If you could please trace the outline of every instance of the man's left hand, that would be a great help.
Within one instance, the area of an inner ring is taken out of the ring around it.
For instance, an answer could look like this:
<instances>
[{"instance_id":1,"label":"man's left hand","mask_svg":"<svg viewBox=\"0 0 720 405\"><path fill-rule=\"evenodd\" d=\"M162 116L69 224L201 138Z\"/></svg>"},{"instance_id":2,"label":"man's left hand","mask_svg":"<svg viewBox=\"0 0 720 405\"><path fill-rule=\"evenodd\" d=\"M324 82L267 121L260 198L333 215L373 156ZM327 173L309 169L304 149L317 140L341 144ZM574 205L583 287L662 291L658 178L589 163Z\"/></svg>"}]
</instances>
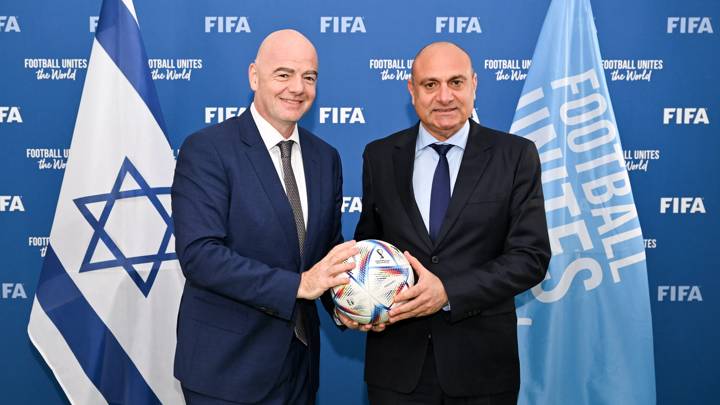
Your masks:
<instances>
[{"instance_id":1,"label":"man's left hand","mask_svg":"<svg viewBox=\"0 0 720 405\"><path fill-rule=\"evenodd\" d=\"M366 332L371 331L376 332L380 332L384 330L386 326L386 323L374 324L360 324L348 317L341 313L335 307L334 312L335 317L345 326L350 329L358 330L362 332Z\"/></svg>"},{"instance_id":2,"label":"man's left hand","mask_svg":"<svg viewBox=\"0 0 720 405\"><path fill-rule=\"evenodd\" d=\"M422 265L416 258L406 251L404 253L410 264L417 274L418 278L417 283L413 286L402 292L395 297L393 306L389 313L390 317L390 323L394 323L404 319L426 316L436 313L448 303L448 298L443 285L440 279Z\"/></svg>"}]
</instances>

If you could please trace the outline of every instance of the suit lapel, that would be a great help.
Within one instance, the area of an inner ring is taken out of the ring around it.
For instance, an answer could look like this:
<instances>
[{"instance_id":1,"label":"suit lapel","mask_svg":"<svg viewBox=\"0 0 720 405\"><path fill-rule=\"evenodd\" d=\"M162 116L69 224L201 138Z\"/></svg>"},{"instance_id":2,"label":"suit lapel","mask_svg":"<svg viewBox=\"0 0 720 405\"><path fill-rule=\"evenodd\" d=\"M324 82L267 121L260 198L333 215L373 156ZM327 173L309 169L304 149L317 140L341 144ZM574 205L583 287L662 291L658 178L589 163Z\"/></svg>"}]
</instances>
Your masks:
<instances>
[{"instance_id":1,"label":"suit lapel","mask_svg":"<svg viewBox=\"0 0 720 405\"><path fill-rule=\"evenodd\" d=\"M492 146L488 141L487 137L484 137L480 126L472 121L471 124L468 139L454 187L453 192L444 221L439 231L435 246L440 246L455 222L456 222L466 203L486 169L490 159L490 155L488 151Z\"/></svg>"},{"instance_id":2,"label":"suit lapel","mask_svg":"<svg viewBox=\"0 0 720 405\"><path fill-rule=\"evenodd\" d=\"M248 147L246 154L252 165L278 220L289 246L295 254L297 263L300 264L298 239L292 209L267 149L264 143L248 109L240 118L240 137Z\"/></svg>"},{"instance_id":3,"label":"suit lapel","mask_svg":"<svg viewBox=\"0 0 720 405\"><path fill-rule=\"evenodd\" d=\"M393 153L393 162L395 177L397 191L404 209L408 216L418 238L427 247L428 251L432 250L432 244L415 199L412 184L412 179L415 155L415 148L419 126L416 125L407 131L396 144Z\"/></svg>"},{"instance_id":4,"label":"suit lapel","mask_svg":"<svg viewBox=\"0 0 720 405\"><path fill-rule=\"evenodd\" d=\"M299 129L302 155L307 193L308 209L308 222L304 250L306 257L303 259L310 259L309 255L313 250L319 225L321 208L320 205L320 198L322 195L321 185L322 181L321 177L322 173L319 163L317 150L309 139L309 137L304 136L303 130Z\"/></svg>"}]
</instances>

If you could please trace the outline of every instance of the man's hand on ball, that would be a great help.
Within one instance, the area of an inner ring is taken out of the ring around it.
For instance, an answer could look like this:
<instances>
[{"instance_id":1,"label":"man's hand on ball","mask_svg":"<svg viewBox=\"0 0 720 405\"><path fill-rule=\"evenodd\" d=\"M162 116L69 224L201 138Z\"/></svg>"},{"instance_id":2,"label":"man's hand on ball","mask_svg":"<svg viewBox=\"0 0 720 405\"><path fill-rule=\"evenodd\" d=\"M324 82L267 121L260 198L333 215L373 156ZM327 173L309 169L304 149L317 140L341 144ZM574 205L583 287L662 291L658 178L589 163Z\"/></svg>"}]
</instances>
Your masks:
<instances>
[{"instance_id":1,"label":"man's hand on ball","mask_svg":"<svg viewBox=\"0 0 720 405\"><path fill-rule=\"evenodd\" d=\"M395 296L394 303L390 312L389 312L391 324L399 321L405 319L430 315L435 313L442 309L448 302L448 298L443 285L440 279L422 265L416 258L406 251L404 253L410 264L418 276L418 280L416 284Z\"/></svg>"},{"instance_id":2,"label":"man's hand on ball","mask_svg":"<svg viewBox=\"0 0 720 405\"><path fill-rule=\"evenodd\" d=\"M379 324L361 324L355 321L343 314L339 312L336 307L334 311L335 315L340 322L348 328L351 329L358 330L362 332L374 331L375 332L380 332L384 330L387 325L383 323Z\"/></svg>"},{"instance_id":3,"label":"man's hand on ball","mask_svg":"<svg viewBox=\"0 0 720 405\"><path fill-rule=\"evenodd\" d=\"M346 272L353 269L355 265L354 263L344 263L345 260L359 253L358 249L355 246L356 241L352 240L338 245L332 248L328 254L311 268L301 274L301 279L297 294L297 298L313 300L319 297L328 289L337 286L349 283L349 277Z\"/></svg>"}]
</instances>

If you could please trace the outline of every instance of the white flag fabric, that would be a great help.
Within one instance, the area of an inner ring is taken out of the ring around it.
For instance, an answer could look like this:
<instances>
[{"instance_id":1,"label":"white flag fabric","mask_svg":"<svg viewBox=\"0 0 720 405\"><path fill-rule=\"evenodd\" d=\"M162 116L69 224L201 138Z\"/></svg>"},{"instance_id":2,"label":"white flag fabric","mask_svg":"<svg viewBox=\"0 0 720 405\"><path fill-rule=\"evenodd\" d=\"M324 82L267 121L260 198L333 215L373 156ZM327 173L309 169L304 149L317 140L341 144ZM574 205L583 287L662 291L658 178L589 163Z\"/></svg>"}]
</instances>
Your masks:
<instances>
[{"instance_id":1,"label":"white flag fabric","mask_svg":"<svg viewBox=\"0 0 720 405\"><path fill-rule=\"evenodd\" d=\"M170 198L175 160L167 138L155 88L151 78L132 0L105 0L101 10L71 144L71 155L68 160L28 328L30 338L53 372L72 404L112 403L123 404L184 403L179 383L173 376L173 361L176 342L176 318L184 281L175 253Z\"/></svg>"}]
</instances>

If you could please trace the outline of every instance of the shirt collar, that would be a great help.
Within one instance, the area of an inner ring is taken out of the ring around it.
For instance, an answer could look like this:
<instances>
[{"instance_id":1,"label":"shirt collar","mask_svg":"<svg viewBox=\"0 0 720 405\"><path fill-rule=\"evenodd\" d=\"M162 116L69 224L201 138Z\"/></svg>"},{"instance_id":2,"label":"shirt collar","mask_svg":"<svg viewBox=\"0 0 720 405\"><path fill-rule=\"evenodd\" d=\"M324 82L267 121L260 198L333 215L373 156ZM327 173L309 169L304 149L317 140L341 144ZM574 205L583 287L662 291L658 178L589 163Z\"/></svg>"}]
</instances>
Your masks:
<instances>
[{"instance_id":1,"label":"shirt collar","mask_svg":"<svg viewBox=\"0 0 720 405\"><path fill-rule=\"evenodd\" d=\"M266 120L262 116L257 110L253 102L250 107L250 111L253 118L263 141L267 149L269 150L277 146L279 142L287 140L292 140L300 147L300 141L297 124L294 125L293 131L290 137L286 139Z\"/></svg>"},{"instance_id":2,"label":"shirt collar","mask_svg":"<svg viewBox=\"0 0 720 405\"><path fill-rule=\"evenodd\" d=\"M426 130L422 123L419 126L419 131L415 151L418 152L432 144L436 143L445 144L450 144L464 150L466 146L468 138L470 125L468 120L459 130L444 141L439 141Z\"/></svg>"}]
</instances>

